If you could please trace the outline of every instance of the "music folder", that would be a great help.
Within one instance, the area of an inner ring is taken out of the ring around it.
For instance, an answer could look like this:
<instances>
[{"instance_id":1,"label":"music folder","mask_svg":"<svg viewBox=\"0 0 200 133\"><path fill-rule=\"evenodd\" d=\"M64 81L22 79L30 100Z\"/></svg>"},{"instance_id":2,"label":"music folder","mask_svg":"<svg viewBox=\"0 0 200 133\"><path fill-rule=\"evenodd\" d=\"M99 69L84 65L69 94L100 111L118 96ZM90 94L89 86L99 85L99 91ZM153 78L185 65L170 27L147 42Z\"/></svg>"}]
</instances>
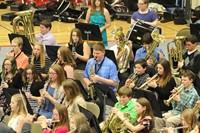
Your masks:
<instances>
[{"instance_id":1,"label":"music folder","mask_svg":"<svg viewBox=\"0 0 200 133\"><path fill-rule=\"evenodd\" d=\"M51 60L53 63L57 58L57 52L60 47L61 46L59 46L45 45L47 54L48 56Z\"/></svg>"},{"instance_id":2,"label":"music folder","mask_svg":"<svg viewBox=\"0 0 200 133\"><path fill-rule=\"evenodd\" d=\"M19 89L5 88L3 88L3 94L5 95L7 104L10 104L11 100L11 97L15 94L16 94L20 93ZM26 103L26 107L29 114L33 115L33 111L31 107L25 94L23 91L21 91L23 96L25 97Z\"/></svg>"},{"instance_id":3,"label":"music folder","mask_svg":"<svg viewBox=\"0 0 200 133\"><path fill-rule=\"evenodd\" d=\"M75 23L75 27L79 29L81 31L83 40L98 41L102 41L102 37L99 26L94 24L88 23Z\"/></svg>"}]
</instances>

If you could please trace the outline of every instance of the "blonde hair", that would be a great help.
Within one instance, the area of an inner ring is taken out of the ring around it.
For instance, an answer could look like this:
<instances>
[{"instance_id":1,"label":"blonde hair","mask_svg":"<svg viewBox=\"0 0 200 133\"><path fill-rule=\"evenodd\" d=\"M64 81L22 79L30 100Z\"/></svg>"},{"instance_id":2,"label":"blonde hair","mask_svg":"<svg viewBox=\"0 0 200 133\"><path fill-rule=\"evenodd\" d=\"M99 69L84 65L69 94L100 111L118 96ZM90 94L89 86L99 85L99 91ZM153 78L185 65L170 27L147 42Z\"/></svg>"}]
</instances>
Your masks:
<instances>
[{"instance_id":1,"label":"blonde hair","mask_svg":"<svg viewBox=\"0 0 200 133\"><path fill-rule=\"evenodd\" d=\"M44 47L42 43L36 42L35 44L34 42L34 47L37 46L41 47L40 48L40 56L39 54L40 58L41 68L45 68L45 63L46 57L45 56ZM34 65L34 60L35 56L33 50L32 52L32 56L31 63L30 64Z\"/></svg>"},{"instance_id":2,"label":"blonde hair","mask_svg":"<svg viewBox=\"0 0 200 133\"><path fill-rule=\"evenodd\" d=\"M15 37L11 42L11 43L15 43L19 46L23 46L23 39L20 37Z\"/></svg>"}]
</instances>

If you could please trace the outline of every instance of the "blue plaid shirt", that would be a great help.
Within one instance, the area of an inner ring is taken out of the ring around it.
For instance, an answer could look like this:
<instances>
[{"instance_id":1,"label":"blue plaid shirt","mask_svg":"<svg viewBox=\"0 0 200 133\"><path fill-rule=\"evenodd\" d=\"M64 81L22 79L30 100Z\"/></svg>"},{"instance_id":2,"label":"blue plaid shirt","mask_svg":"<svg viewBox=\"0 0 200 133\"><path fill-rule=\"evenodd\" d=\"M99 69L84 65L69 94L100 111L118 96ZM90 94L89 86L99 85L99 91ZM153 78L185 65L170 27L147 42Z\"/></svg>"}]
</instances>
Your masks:
<instances>
[{"instance_id":1,"label":"blue plaid shirt","mask_svg":"<svg viewBox=\"0 0 200 133\"><path fill-rule=\"evenodd\" d=\"M185 108L193 108L195 106L196 102L199 98L199 96L193 85L188 89L186 91L184 87L184 90L181 92L180 97L181 100L177 102L178 101L172 101L172 104L173 110L170 111L174 114L172 115L177 115L181 113Z\"/></svg>"}]
</instances>

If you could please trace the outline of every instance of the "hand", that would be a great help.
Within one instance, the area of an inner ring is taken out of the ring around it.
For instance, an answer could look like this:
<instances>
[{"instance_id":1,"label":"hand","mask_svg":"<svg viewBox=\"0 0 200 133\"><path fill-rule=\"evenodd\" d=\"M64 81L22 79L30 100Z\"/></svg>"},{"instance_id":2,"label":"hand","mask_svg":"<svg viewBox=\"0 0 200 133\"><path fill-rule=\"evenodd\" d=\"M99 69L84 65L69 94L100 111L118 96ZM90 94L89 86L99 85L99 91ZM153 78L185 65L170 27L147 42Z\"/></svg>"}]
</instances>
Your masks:
<instances>
[{"instance_id":1,"label":"hand","mask_svg":"<svg viewBox=\"0 0 200 133\"><path fill-rule=\"evenodd\" d=\"M97 82L100 76L95 74L94 73L91 77L91 79L95 84Z\"/></svg>"},{"instance_id":2,"label":"hand","mask_svg":"<svg viewBox=\"0 0 200 133\"><path fill-rule=\"evenodd\" d=\"M174 133L174 131L173 127L170 127L163 129L169 133Z\"/></svg>"},{"instance_id":3,"label":"hand","mask_svg":"<svg viewBox=\"0 0 200 133\"><path fill-rule=\"evenodd\" d=\"M184 64L184 60L180 61L178 63L178 68L182 68Z\"/></svg>"},{"instance_id":4,"label":"hand","mask_svg":"<svg viewBox=\"0 0 200 133\"><path fill-rule=\"evenodd\" d=\"M48 124L47 126L47 120L42 120L41 124L42 128L47 128Z\"/></svg>"},{"instance_id":5,"label":"hand","mask_svg":"<svg viewBox=\"0 0 200 133\"><path fill-rule=\"evenodd\" d=\"M104 29L101 27L100 30L101 34L102 33Z\"/></svg>"},{"instance_id":6,"label":"hand","mask_svg":"<svg viewBox=\"0 0 200 133\"><path fill-rule=\"evenodd\" d=\"M33 121L34 115L28 114L27 115L25 118L25 122L28 123L32 123Z\"/></svg>"},{"instance_id":7,"label":"hand","mask_svg":"<svg viewBox=\"0 0 200 133\"><path fill-rule=\"evenodd\" d=\"M26 97L31 99L32 98L32 94L28 92L25 92Z\"/></svg>"},{"instance_id":8,"label":"hand","mask_svg":"<svg viewBox=\"0 0 200 133\"><path fill-rule=\"evenodd\" d=\"M44 98L40 97L37 99L38 103L42 103L44 100Z\"/></svg>"},{"instance_id":9,"label":"hand","mask_svg":"<svg viewBox=\"0 0 200 133\"><path fill-rule=\"evenodd\" d=\"M179 90L178 89L177 87L173 87L175 88L171 91L169 92L173 93L175 93Z\"/></svg>"},{"instance_id":10,"label":"hand","mask_svg":"<svg viewBox=\"0 0 200 133\"><path fill-rule=\"evenodd\" d=\"M156 82L157 81L152 81L147 84L149 87L156 88L158 86Z\"/></svg>"},{"instance_id":11,"label":"hand","mask_svg":"<svg viewBox=\"0 0 200 133\"><path fill-rule=\"evenodd\" d=\"M73 55L74 58L77 59L79 54L76 52L74 52Z\"/></svg>"},{"instance_id":12,"label":"hand","mask_svg":"<svg viewBox=\"0 0 200 133\"><path fill-rule=\"evenodd\" d=\"M125 113L119 111L115 114L122 120L124 120L125 119L124 114Z\"/></svg>"},{"instance_id":13,"label":"hand","mask_svg":"<svg viewBox=\"0 0 200 133\"><path fill-rule=\"evenodd\" d=\"M6 54L6 57L14 57L14 52L10 52Z\"/></svg>"},{"instance_id":14,"label":"hand","mask_svg":"<svg viewBox=\"0 0 200 133\"><path fill-rule=\"evenodd\" d=\"M114 107L114 109L113 107L111 111L114 115L115 114L118 112L118 109Z\"/></svg>"},{"instance_id":15,"label":"hand","mask_svg":"<svg viewBox=\"0 0 200 133\"><path fill-rule=\"evenodd\" d=\"M47 91L44 91L43 93L43 97L45 97L49 99L50 95Z\"/></svg>"},{"instance_id":16,"label":"hand","mask_svg":"<svg viewBox=\"0 0 200 133\"><path fill-rule=\"evenodd\" d=\"M132 42L131 41L127 41L126 45L130 48L131 51L132 49Z\"/></svg>"},{"instance_id":17,"label":"hand","mask_svg":"<svg viewBox=\"0 0 200 133\"><path fill-rule=\"evenodd\" d=\"M8 88L9 87L7 83L6 82L2 82L1 85L2 88Z\"/></svg>"},{"instance_id":18,"label":"hand","mask_svg":"<svg viewBox=\"0 0 200 133\"><path fill-rule=\"evenodd\" d=\"M200 101L199 99L196 103L196 105L200 110Z\"/></svg>"}]
</instances>

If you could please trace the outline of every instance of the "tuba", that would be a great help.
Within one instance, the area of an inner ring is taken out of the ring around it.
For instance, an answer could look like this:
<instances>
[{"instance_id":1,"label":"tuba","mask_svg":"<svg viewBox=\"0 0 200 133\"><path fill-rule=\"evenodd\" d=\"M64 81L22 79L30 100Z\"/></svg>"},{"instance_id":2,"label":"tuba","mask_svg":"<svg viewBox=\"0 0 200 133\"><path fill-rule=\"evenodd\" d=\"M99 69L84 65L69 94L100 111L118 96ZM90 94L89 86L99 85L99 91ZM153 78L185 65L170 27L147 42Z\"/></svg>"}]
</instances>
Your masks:
<instances>
[{"instance_id":1,"label":"tuba","mask_svg":"<svg viewBox=\"0 0 200 133\"><path fill-rule=\"evenodd\" d=\"M174 63L178 62L183 60L182 56L183 52L183 43L186 37L184 36L178 36L174 38L173 41L168 43L167 45L168 57L170 64L173 76L174 75L179 75L179 71L178 73L179 68L177 66L176 67ZM174 46L175 47L171 46L174 42Z\"/></svg>"},{"instance_id":2,"label":"tuba","mask_svg":"<svg viewBox=\"0 0 200 133\"><path fill-rule=\"evenodd\" d=\"M153 42L151 46L152 47L149 47L147 51L147 55L145 56L145 60L148 60L152 55L155 51L155 49L159 44L160 42L164 42L165 41L164 37L160 34L156 32L155 32L151 34L152 39L153 37Z\"/></svg>"},{"instance_id":3,"label":"tuba","mask_svg":"<svg viewBox=\"0 0 200 133\"><path fill-rule=\"evenodd\" d=\"M35 40L34 29L33 21L34 11L30 10L28 10L24 11L16 12L16 16L17 15L13 20L13 29L15 34L25 35L29 41L31 43L29 44L34 44ZM20 29L20 25L22 25L23 29L23 30Z\"/></svg>"}]
</instances>

